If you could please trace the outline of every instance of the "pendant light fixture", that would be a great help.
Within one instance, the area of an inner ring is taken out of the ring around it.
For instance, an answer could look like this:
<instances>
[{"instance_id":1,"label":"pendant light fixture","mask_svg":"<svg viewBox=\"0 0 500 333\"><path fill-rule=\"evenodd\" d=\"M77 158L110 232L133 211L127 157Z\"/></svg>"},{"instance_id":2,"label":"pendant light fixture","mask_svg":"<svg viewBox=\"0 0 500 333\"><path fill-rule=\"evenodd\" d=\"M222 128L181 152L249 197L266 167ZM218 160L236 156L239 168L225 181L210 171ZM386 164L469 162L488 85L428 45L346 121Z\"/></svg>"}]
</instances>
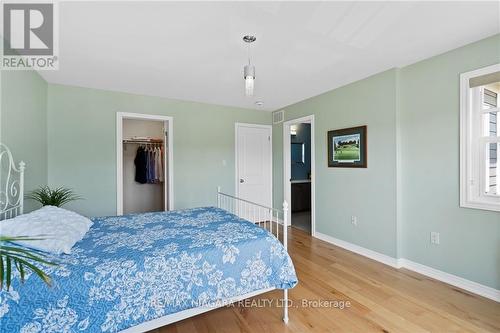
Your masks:
<instances>
[{"instance_id":1,"label":"pendant light fixture","mask_svg":"<svg viewBox=\"0 0 500 333\"><path fill-rule=\"evenodd\" d=\"M243 37L243 41L247 43L248 45L248 64L244 66L244 70L245 90L245 95L248 96L253 96L254 90L255 72L255 68L252 64L251 66L250 57L250 44L254 42L255 42L256 38L255 36L247 35Z\"/></svg>"}]
</instances>

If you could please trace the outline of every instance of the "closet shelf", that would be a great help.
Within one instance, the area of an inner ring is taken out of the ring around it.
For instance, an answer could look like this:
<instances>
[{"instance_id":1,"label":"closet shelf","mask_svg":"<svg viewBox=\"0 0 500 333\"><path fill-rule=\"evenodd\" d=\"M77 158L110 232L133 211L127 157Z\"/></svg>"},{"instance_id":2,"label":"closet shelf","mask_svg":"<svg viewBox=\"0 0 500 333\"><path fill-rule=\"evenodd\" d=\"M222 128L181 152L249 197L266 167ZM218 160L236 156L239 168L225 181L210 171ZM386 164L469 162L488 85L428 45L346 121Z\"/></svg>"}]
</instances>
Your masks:
<instances>
[{"instance_id":1,"label":"closet shelf","mask_svg":"<svg viewBox=\"0 0 500 333\"><path fill-rule=\"evenodd\" d=\"M151 139L147 140L139 139L124 139L123 142L125 144L153 144L151 145L158 144L163 144L163 140L159 139Z\"/></svg>"}]
</instances>

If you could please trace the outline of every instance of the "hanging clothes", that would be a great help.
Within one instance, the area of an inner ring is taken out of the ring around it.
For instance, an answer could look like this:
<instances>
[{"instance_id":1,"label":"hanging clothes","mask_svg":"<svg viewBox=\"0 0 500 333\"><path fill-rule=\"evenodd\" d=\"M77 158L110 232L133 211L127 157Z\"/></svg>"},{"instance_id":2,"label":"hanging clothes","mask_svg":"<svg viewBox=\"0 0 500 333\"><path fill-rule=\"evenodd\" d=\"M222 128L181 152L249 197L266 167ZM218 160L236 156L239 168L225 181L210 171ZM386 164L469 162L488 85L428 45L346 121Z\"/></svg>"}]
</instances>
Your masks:
<instances>
[{"instance_id":1,"label":"hanging clothes","mask_svg":"<svg viewBox=\"0 0 500 333\"><path fill-rule=\"evenodd\" d=\"M136 156L134 161L136 168L135 179L138 183L145 184L145 183L152 184L162 183L164 180L164 176L163 155L162 148L154 147L144 147L140 146L137 150Z\"/></svg>"},{"instance_id":2,"label":"hanging clothes","mask_svg":"<svg viewBox=\"0 0 500 333\"><path fill-rule=\"evenodd\" d=\"M164 181L163 176L164 172L163 171L162 164L161 149L159 148L155 148L155 167L156 181L160 183Z\"/></svg>"},{"instance_id":3,"label":"hanging clothes","mask_svg":"<svg viewBox=\"0 0 500 333\"><path fill-rule=\"evenodd\" d=\"M153 150L152 148L148 148L148 159L149 163L148 168L148 183L152 184L155 183L155 170L154 172L155 160Z\"/></svg>"},{"instance_id":4,"label":"hanging clothes","mask_svg":"<svg viewBox=\"0 0 500 333\"><path fill-rule=\"evenodd\" d=\"M134 160L135 168L135 181L139 183L143 184L147 183L147 155L143 147L139 147L137 150L135 159Z\"/></svg>"},{"instance_id":5,"label":"hanging clothes","mask_svg":"<svg viewBox=\"0 0 500 333\"><path fill-rule=\"evenodd\" d=\"M149 160L148 173L148 183L150 184L154 183L154 155L152 154L152 150L149 146L148 149L148 156Z\"/></svg>"},{"instance_id":6,"label":"hanging clothes","mask_svg":"<svg viewBox=\"0 0 500 333\"><path fill-rule=\"evenodd\" d=\"M162 146L161 145L160 150L161 164L162 174L161 172L162 178L163 178L165 174L165 164L164 147ZM164 181L165 181L165 179L161 180Z\"/></svg>"},{"instance_id":7,"label":"hanging clothes","mask_svg":"<svg viewBox=\"0 0 500 333\"><path fill-rule=\"evenodd\" d=\"M146 182L149 183L150 183L151 180L150 175L150 157L148 148L145 148L146 164Z\"/></svg>"},{"instance_id":8,"label":"hanging clothes","mask_svg":"<svg viewBox=\"0 0 500 333\"><path fill-rule=\"evenodd\" d=\"M155 148L151 148L150 150L151 158L151 183L155 184L156 183L157 183L156 164L156 159Z\"/></svg>"}]
</instances>

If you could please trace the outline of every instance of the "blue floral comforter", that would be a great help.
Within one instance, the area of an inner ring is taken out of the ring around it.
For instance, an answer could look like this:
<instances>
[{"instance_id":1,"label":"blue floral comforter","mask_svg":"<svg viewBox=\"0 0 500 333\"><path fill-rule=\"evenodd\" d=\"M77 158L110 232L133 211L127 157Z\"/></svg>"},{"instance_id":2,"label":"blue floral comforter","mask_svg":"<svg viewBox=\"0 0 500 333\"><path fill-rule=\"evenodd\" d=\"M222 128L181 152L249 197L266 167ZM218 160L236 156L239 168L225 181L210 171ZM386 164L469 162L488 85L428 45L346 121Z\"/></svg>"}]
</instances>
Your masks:
<instances>
[{"instance_id":1,"label":"blue floral comforter","mask_svg":"<svg viewBox=\"0 0 500 333\"><path fill-rule=\"evenodd\" d=\"M177 211L94 218L94 224L83 240L76 244L71 254L51 258L60 264L46 269L53 279L53 286L49 288L33 274L22 285L17 277L8 291L0 291L0 327L3 332L35 333L40 332L116 332L162 316L190 308L208 304L218 300L251 292L260 289L272 287L284 289L294 287L297 281L292 261L279 241L265 230L249 222L218 208L209 207Z\"/></svg>"}]
</instances>

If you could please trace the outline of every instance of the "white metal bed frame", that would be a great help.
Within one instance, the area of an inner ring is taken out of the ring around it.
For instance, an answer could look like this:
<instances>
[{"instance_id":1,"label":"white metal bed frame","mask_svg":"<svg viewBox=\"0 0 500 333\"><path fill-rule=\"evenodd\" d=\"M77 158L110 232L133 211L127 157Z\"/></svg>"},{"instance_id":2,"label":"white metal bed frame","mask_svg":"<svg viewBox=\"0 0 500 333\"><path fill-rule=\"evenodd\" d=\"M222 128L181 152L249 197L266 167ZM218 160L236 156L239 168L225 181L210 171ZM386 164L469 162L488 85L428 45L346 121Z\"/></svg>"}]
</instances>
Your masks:
<instances>
[{"instance_id":1,"label":"white metal bed frame","mask_svg":"<svg viewBox=\"0 0 500 333\"><path fill-rule=\"evenodd\" d=\"M265 206L221 192L221 188L218 186L217 195L217 207L250 221L258 225L268 231L281 241L286 251L287 249L287 236L288 202L284 202L282 211L277 209ZM211 304L185 310L171 314L134 326L120 332L122 333L141 333L174 323L197 315L259 295L275 290L277 288L266 288L249 293L221 300ZM288 290L284 288L282 302L278 304L283 306L283 321L287 324L289 320L288 311ZM284 218L280 221L280 214ZM282 229L281 235L280 228Z\"/></svg>"},{"instance_id":2,"label":"white metal bed frame","mask_svg":"<svg viewBox=\"0 0 500 333\"><path fill-rule=\"evenodd\" d=\"M287 236L288 209L288 205L287 201L284 201L282 207L283 220L281 222L279 216L280 210L274 208L268 207L240 198L226 194L221 192L221 188L219 186L217 192L217 207L223 209L250 221L256 224L273 234L280 241L280 235L279 230L281 224L282 230L282 241L285 251L288 251L287 245L288 235ZM283 305L283 321L287 324L289 319L288 314L288 290L284 288Z\"/></svg>"},{"instance_id":3,"label":"white metal bed frame","mask_svg":"<svg viewBox=\"0 0 500 333\"><path fill-rule=\"evenodd\" d=\"M280 237L286 251L287 249L287 235L288 203L284 202L282 211L223 193L219 187L217 191L217 207L227 211L252 222L267 230L279 240ZM24 178L25 164L22 160L16 168L10 149L4 144L0 142L0 221L23 214L24 200ZM192 317L202 313L271 291L277 288L267 288L221 300L215 303L185 310L142 323L122 331L122 333L135 333L148 331ZM284 289L283 302L283 321L288 324L288 290ZM283 220L279 220L282 213ZM280 235L280 227L282 231Z\"/></svg>"},{"instance_id":4,"label":"white metal bed frame","mask_svg":"<svg viewBox=\"0 0 500 333\"><path fill-rule=\"evenodd\" d=\"M23 213L24 203L24 177L25 163L20 161L17 168L15 164L11 153L8 147L4 144L0 142L0 221L5 219L12 218Z\"/></svg>"}]
</instances>

